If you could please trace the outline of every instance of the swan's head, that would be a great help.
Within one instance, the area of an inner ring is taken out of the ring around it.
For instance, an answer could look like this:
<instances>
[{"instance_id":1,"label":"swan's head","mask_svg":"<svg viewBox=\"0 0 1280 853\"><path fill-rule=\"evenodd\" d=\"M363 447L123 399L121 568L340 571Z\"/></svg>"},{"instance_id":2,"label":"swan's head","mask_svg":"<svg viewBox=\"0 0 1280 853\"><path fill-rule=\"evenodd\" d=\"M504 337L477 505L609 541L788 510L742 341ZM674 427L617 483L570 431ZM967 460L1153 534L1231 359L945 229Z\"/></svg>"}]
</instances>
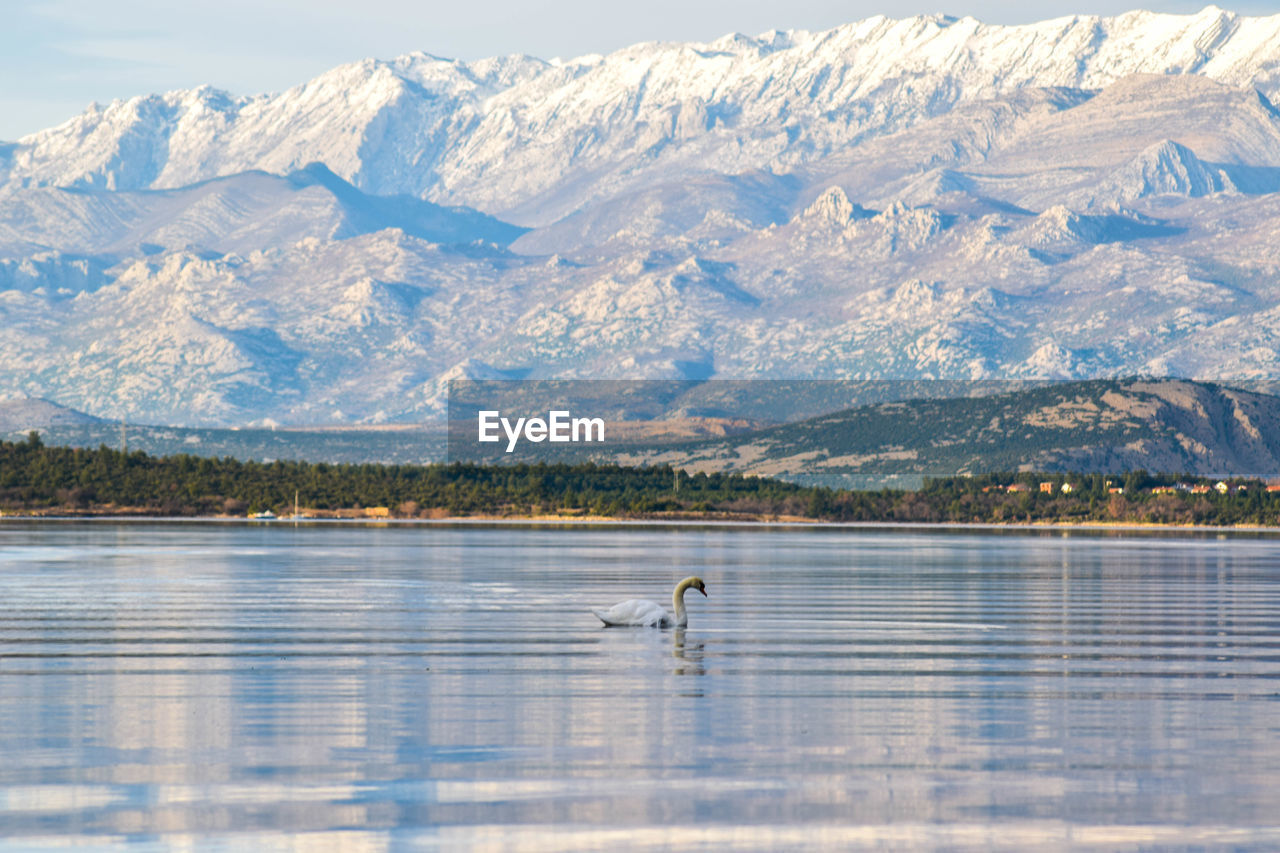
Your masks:
<instances>
[{"instance_id":1,"label":"swan's head","mask_svg":"<svg viewBox=\"0 0 1280 853\"><path fill-rule=\"evenodd\" d=\"M694 576L685 580L688 586L698 591L707 597L707 594L704 581L699 577Z\"/></svg>"}]
</instances>

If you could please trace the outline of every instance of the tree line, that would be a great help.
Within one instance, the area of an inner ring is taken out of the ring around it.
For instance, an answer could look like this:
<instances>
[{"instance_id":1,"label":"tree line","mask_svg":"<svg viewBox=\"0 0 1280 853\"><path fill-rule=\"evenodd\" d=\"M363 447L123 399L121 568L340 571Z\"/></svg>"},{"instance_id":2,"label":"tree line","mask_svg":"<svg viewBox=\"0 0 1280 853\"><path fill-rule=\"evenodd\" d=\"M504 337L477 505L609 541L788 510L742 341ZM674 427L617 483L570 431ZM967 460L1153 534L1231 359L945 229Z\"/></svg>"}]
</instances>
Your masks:
<instances>
[{"instance_id":1,"label":"tree line","mask_svg":"<svg viewBox=\"0 0 1280 853\"><path fill-rule=\"evenodd\" d=\"M269 510L279 515L292 513L295 499L307 513L324 515L378 508L392 517L579 515L615 517L798 518L832 521L965 523L1067 522L1138 522L1171 524L1274 525L1280 523L1280 492L1268 492L1260 480L1234 480L1231 493L1192 493L1184 487L1212 482L1204 478L1131 472L1123 475L1004 473L926 479L919 490L858 491L804 486L768 478L726 473L687 473L664 466L628 467L592 463L488 465L462 463L422 465L333 464L283 460L271 462L178 455L158 457L101 446L96 449L45 446L34 431L23 442L0 442L0 510L7 513L126 514L177 516L247 515ZM1171 494L1152 493L1151 488L1184 486Z\"/></svg>"}]
</instances>

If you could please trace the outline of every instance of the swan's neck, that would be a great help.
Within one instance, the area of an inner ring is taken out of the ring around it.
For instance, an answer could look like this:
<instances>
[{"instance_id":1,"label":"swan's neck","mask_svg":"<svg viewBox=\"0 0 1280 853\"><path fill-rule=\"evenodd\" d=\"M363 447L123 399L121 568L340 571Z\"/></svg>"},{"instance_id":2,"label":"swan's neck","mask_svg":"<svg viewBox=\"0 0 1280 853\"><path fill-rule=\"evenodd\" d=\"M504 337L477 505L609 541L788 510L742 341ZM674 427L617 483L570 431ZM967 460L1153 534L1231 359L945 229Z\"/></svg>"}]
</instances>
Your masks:
<instances>
[{"instance_id":1,"label":"swan's neck","mask_svg":"<svg viewBox=\"0 0 1280 853\"><path fill-rule=\"evenodd\" d=\"M675 625L679 627L683 627L687 626L687 613L684 601L684 594L691 585L690 580L686 579L679 584L675 589L673 593L673 604L675 619Z\"/></svg>"}]
</instances>

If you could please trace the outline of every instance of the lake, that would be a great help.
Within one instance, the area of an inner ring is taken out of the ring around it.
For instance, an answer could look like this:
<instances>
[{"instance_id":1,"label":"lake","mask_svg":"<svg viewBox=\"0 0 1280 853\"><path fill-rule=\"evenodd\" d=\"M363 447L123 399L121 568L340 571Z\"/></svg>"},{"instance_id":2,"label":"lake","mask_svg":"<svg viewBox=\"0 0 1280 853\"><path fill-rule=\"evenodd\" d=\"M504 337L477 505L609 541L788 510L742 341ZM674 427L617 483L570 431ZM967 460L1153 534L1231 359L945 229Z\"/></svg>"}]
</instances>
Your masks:
<instances>
[{"instance_id":1,"label":"lake","mask_svg":"<svg viewBox=\"0 0 1280 853\"><path fill-rule=\"evenodd\" d=\"M3 521L0 539L0 849L402 850L439 849L1088 849L1280 849L1280 538L1270 534L735 526ZM709 598L690 593L687 630L605 628L587 609L638 596L669 604L672 585L689 573L705 578Z\"/></svg>"}]
</instances>

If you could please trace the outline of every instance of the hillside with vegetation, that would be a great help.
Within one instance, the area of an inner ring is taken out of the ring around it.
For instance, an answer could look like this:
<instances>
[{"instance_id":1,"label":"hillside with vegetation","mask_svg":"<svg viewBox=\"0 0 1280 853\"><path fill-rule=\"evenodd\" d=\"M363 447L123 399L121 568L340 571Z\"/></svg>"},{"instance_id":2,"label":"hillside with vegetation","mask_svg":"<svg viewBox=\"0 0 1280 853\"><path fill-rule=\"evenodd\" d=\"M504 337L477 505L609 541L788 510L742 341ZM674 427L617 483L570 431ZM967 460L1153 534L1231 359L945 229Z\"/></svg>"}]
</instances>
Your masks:
<instances>
[{"instance_id":1,"label":"hillside with vegetation","mask_svg":"<svg viewBox=\"0 0 1280 853\"><path fill-rule=\"evenodd\" d=\"M737 520L809 519L818 521L964 523L1136 523L1276 526L1280 521L1280 491L1269 491L1261 480L1218 481L1132 472L1123 476L1022 473L927 479L920 490L855 491L813 487L741 474L687 474L663 465L635 468L595 464L443 465L342 465L279 461L267 463L190 456L152 457L138 451L49 447L33 432L25 442L0 442L0 513L9 516L145 515L158 516L243 516L269 512L279 517L292 513L296 504L306 516L420 519L454 517L588 517Z\"/></svg>"},{"instance_id":2,"label":"hillside with vegetation","mask_svg":"<svg viewBox=\"0 0 1280 853\"><path fill-rule=\"evenodd\" d=\"M917 487L924 479L1000 471L1088 471L1118 474L1138 470L1187 472L1202 477L1249 476L1267 478L1280 476L1280 397L1209 382L1130 379L1056 383L983 396L898 401L858 407L751 433L676 445L627 448L611 457L627 464L663 464L693 470L729 471L781 478L803 484L852 487L888 483Z\"/></svg>"}]
</instances>

